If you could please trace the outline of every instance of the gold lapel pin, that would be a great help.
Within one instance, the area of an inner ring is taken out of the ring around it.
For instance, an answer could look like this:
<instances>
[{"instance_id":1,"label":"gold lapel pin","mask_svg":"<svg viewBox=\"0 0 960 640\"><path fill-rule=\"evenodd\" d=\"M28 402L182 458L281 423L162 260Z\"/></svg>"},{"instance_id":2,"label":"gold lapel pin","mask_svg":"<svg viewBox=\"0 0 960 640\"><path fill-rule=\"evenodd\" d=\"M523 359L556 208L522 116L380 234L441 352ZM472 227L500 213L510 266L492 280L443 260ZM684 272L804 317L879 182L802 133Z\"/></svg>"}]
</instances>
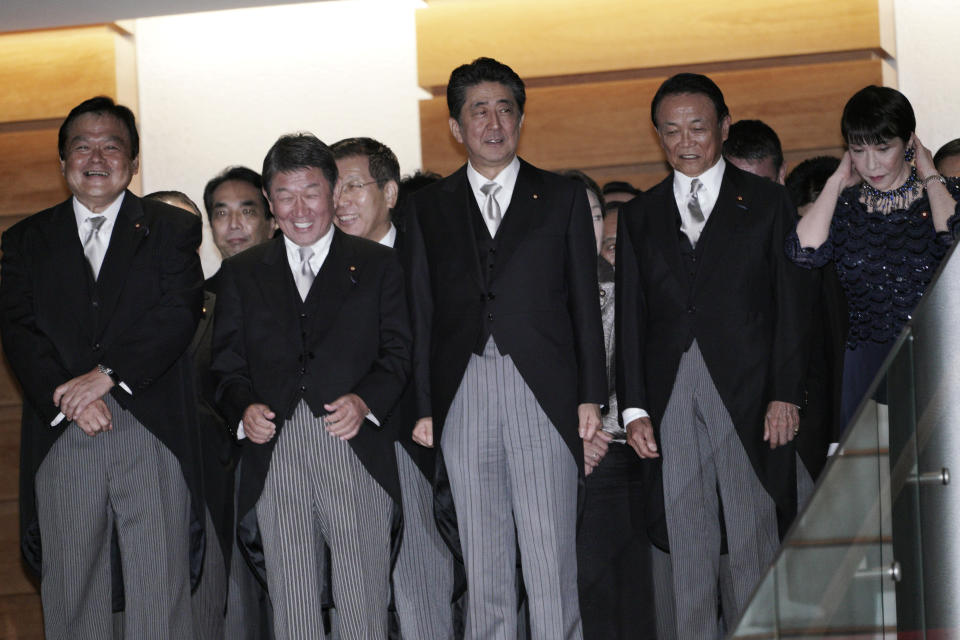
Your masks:
<instances>
[{"instance_id":1,"label":"gold lapel pin","mask_svg":"<svg viewBox=\"0 0 960 640\"><path fill-rule=\"evenodd\" d=\"M349 267L349 271L353 272L356 271L356 267L352 265L350 266Z\"/></svg>"},{"instance_id":2,"label":"gold lapel pin","mask_svg":"<svg viewBox=\"0 0 960 640\"><path fill-rule=\"evenodd\" d=\"M537 199L539 198L539 195L535 193L532 196L532 198L536 200Z\"/></svg>"},{"instance_id":3,"label":"gold lapel pin","mask_svg":"<svg viewBox=\"0 0 960 640\"><path fill-rule=\"evenodd\" d=\"M743 201L743 197L742 195L738 195L737 198L737 200L741 202Z\"/></svg>"}]
</instances>

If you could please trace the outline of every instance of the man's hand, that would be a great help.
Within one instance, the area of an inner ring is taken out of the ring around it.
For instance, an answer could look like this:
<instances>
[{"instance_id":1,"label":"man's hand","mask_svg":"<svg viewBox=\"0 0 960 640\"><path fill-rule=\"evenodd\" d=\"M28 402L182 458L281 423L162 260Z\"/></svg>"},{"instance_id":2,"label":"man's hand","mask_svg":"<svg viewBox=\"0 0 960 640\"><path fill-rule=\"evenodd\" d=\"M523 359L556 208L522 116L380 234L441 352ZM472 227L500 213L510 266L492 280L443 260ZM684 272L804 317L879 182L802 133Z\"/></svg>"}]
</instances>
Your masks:
<instances>
[{"instance_id":1,"label":"man's hand","mask_svg":"<svg viewBox=\"0 0 960 640\"><path fill-rule=\"evenodd\" d=\"M608 451L608 444L612 440L612 436L602 430L598 430L591 441L584 441L583 445L584 451L584 457L585 475L589 475L600 463Z\"/></svg>"},{"instance_id":2,"label":"man's hand","mask_svg":"<svg viewBox=\"0 0 960 640\"><path fill-rule=\"evenodd\" d=\"M329 413L324 420L325 428L330 435L338 437L342 440L348 440L356 436L365 418L370 412L364 401L357 394L349 393L323 406Z\"/></svg>"},{"instance_id":3,"label":"man's hand","mask_svg":"<svg viewBox=\"0 0 960 640\"><path fill-rule=\"evenodd\" d=\"M266 405L261 403L255 403L248 406L244 412L242 419L244 434L253 442L257 444L263 444L273 438L276 432L276 426L272 421L276 416L274 412Z\"/></svg>"},{"instance_id":4,"label":"man's hand","mask_svg":"<svg viewBox=\"0 0 960 640\"><path fill-rule=\"evenodd\" d=\"M89 372L65 382L56 388L53 395L53 402L60 410L68 420L75 420L77 416L83 412L90 403L103 397L115 385L109 376L95 368Z\"/></svg>"},{"instance_id":5,"label":"man's hand","mask_svg":"<svg viewBox=\"0 0 960 640\"><path fill-rule=\"evenodd\" d=\"M660 457L655 439L652 423L649 417L642 417L634 420L626 425L627 435L627 442L635 451L639 457L647 459Z\"/></svg>"},{"instance_id":6,"label":"man's hand","mask_svg":"<svg viewBox=\"0 0 960 640\"><path fill-rule=\"evenodd\" d=\"M771 449L784 445L793 440L798 431L799 421L799 415L797 407L790 403L778 401L771 401L768 406L766 414L763 441L769 441Z\"/></svg>"},{"instance_id":7,"label":"man's hand","mask_svg":"<svg viewBox=\"0 0 960 640\"><path fill-rule=\"evenodd\" d=\"M86 408L77 415L75 421L76 425L86 434L91 437L96 436L98 433L112 430L112 414L104 401L100 397L86 406Z\"/></svg>"},{"instance_id":8,"label":"man's hand","mask_svg":"<svg viewBox=\"0 0 960 640\"><path fill-rule=\"evenodd\" d=\"M434 447L433 436L433 428L432 417L426 417L418 420L416 423L412 433L412 439L419 445L430 448Z\"/></svg>"},{"instance_id":9,"label":"man's hand","mask_svg":"<svg viewBox=\"0 0 960 640\"><path fill-rule=\"evenodd\" d=\"M602 425L602 421L599 404L591 403L583 403L578 406L579 427L578 428L580 437L586 442L591 441L596 433Z\"/></svg>"}]
</instances>

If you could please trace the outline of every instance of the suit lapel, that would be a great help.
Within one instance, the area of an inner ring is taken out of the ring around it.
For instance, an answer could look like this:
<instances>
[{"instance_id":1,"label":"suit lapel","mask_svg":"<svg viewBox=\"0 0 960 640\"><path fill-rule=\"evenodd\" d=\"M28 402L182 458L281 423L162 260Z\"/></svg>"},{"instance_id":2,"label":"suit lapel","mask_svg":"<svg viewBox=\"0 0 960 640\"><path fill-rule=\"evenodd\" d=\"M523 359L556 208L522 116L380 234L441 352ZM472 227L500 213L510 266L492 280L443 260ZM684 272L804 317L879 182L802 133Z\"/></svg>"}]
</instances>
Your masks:
<instances>
[{"instance_id":1,"label":"suit lapel","mask_svg":"<svg viewBox=\"0 0 960 640\"><path fill-rule=\"evenodd\" d=\"M542 179L531 166L522 160L510 203L496 235L497 245L497 254L491 280L496 279L504 269L519 244L525 237L532 223L541 217L547 194L542 193Z\"/></svg>"},{"instance_id":2,"label":"suit lapel","mask_svg":"<svg viewBox=\"0 0 960 640\"><path fill-rule=\"evenodd\" d=\"M730 229L735 226L739 218L747 209L741 190L740 182L736 174L737 170L727 163L724 172L719 193L713 209L705 225L697 245L697 255L703 260L709 260L720 251L723 238Z\"/></svg>"},{"instance_id":3,"label":"suit lapel","mask_svg":"<svg viewBox=\"0 0 960 640\"><path fill-rule=\"evenodd\" d=\"M651 193L655 198L651 208L651 224L653 228L652 237L664 239L660 245L660 251L668 265L669 272L674 274L683 281L684 267L680 250L680 233L677 223L679 213L673 191L673 175L672 173Z\"/></svg>"},{"instance_id":4,"label":"suit lapel","mask_svg":"<svg viewBox=\"0 0 960 640\"><path fill-rule=\"evenodd\" d=\"M139 199L128 191L125 195L111 234L110 241L100 269L99 277L95 286L99 297L101 326L108 322L112 316L129 272L130 263L139 245L149 234L149 217L145 213Z\"/></svg>"},{"instance_id":5,"label":"suit lapel","mask_svg":"<svg viewBox=\"0 0 960 640\"><path fill-rule=\"evenodd\" d=\"M450 240L456 240L459 246L458 251L465 252L471 262L471 275L480 290L485 288L478 251L478 247L473 225L471 218L475 204L475 197L470 187L466 174L466 164L444 182L444 189L447 199L445 204L446 210L440 213L445 219L449 220L452 227L450 235Z\"/></svg>"},{"instance_id":6,"label":"suit lapel","mask_svg":"<svg viewBox=\"0 0 960 640\"><path fill-rule=\"evenodd\" d=\"M50 282L56 283L56 287L42 294L55 296L57 305L67 314L77 319L82 324L88 324L83 328L86 335L92 335L92 329L89 325L90 300L89 295L92 278L87 260L83 252L71 198L57 206L45 231L47 250L41 258L51 275Z\"/></svg>"},{"instance_id":7,"label":"suit lapel","mask_svg":"<svg viewBox=\"0 0 960 640\"><path fill-rule=\"evenodd\" d=\"M270 245L265 252L261 261L263 268L256 271L254 277L265 307L276 310L277 314L283 318L284 327L283 336L289 343L289 349L300 351L302 346L299 340L300 328L297 324L301 301L287 258L285 245L282 235L268 241Z\"/></svg>"},{"instance_id":8,"label":"suit lapel","mask_svg":"<svg viewBox=\"0 0 960 640\"><path fill-rule=\"evenodd\" d=\"M334 228L334 234L329 252L315 279L305 302L307 312L315 319L313 339L321 339L333 323L342 306L342 302L354 287L358 286L362 273L362 265L358 264L345 236L339 229Z\"/></svg>"}]
</instances>

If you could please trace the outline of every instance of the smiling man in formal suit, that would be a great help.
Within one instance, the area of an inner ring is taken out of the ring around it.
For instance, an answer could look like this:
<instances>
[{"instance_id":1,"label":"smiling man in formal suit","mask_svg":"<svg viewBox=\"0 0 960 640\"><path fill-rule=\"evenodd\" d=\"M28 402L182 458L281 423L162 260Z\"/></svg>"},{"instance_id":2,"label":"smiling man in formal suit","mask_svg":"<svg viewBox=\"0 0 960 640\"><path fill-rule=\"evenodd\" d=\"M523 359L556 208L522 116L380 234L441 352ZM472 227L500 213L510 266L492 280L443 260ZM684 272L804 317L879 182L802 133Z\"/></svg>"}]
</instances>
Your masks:
<instances>
[{"instance_id":1,"label":"smiling man in formal suit","mask_svg":"<svg viewBox=\"0 0 960 640\"><path fill-rule=\"evenodd\" d=\"M516 638L516 551L519 546L533 639L582 638L577 592L575 541L578 491L583 479L583 439L590 440L600 424L600 406L606 399L604 343L597 298L596 247L585 190L577 183L529 165L516 156L525 100L524 83L510 67L486 57L454 69L447 87L450 131L467 152L468 163L450 176L413 194L409 211L405 255L415 339L414 376L419 418L413 437L423 445L439 445L436 486L442 532L461 551L467 574L466 638L511 639Z\"/></svg>"},{"instance_id":2,"label":"smiling man in formal suit","mask_svg":"<svg viewBox=\"0 0 960 640\"><path fill-rule=\"evenodd\" d=\"M327 574L339 623L336 631L343 640L387 638L391 544L398 534L400 497L393 438L381 429L408 380L411 344L402 270L393 251L374 242L344 234L332 225L337 167L329 147L310 134L281 136L266 155L262 174L265 194L283 235L227 259L223 265L214 326L212 371L218 378L218 401L230 425L238 425L243 444L237 514L239 546L265 580L274 609L274 629L277 638L323 638L322 595ZM325 562L324 544L330 548L329 572Z\"/></svg>"},{"instance_id":3,"label":"smiling man in formal suit","mask_svg":"<svg viewBox=\"0 0 960 640\"><path fill-rule=\"evenodd\" d=\"M125 601L123 638L193 638L190 609L190 577L198 578L203 559L203 510L196 471L196 428L188 359L184 355L201 313L203 280L197 250L201 239L199 218L164 203L142 199L125 190L138 169L138 138L133 113L106 97L81 102L66 118L59 131L60 166L73 197L14 226L3 234L0 280L0 325L5 351L24 392L21 450L21 541L27 563L40 572L45 633L48 638L112 638L111 596L121 585L111 585L111 533L116 527Z\"/></svg>"},{"instance_id":4,"label":"smiling man in formal suit","mask_svg":"<svg viewBox=\"0 0 960 640\"><path fill-rule=\"evenodd\" d=\"M795 223L795 214L784 187L741 170L721 158L721 146L728 133L730 117L720 89L706 76L683 73L664 81L653 100L651 114L673 174L621 208L616 260L616 314L618 398L631 446L649 463L648 527L654 551L658 638L708 639L721 637L718 602L728 631L743 611L752 592L779 547L778 523L789 522L796 509L795 451L791 442L796 432L804 371L808 276L785 258L784 239Z\"/></svg>"},{"instance_id":5,"label":"smiling man in formal suit","mask_svg":"<svg viewBox=\"0 0 960 640\"><path fill-rule=\"evenodd\" d=\"M451 600L453 592L454 568L452 555L439 533L433 514L432 478L434 470L435 450L413 442L412 432L417 416L412 385L408 385L386 426L394 433L397 464L403 501L404 531L402 542L393 572L394 599L401 635L406 640L449 640L453 635L453 615ZM366 238L400 251L406 234L391 221L391 212L396 205L400 178L399 162L391 149L378 141L366 137L344 139L332 145L339 175L334 223L346 233Z\"/></svg>"}]
</instances>

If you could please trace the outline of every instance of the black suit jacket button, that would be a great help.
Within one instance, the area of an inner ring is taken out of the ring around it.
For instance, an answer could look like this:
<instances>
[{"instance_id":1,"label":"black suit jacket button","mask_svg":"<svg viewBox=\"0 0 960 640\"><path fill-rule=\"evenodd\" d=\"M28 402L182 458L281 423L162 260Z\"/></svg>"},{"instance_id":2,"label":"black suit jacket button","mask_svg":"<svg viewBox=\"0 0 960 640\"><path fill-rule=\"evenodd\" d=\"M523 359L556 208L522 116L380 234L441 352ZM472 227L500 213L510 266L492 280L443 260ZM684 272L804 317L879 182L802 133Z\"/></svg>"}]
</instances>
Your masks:
<instances>
[{"instance_id":1,"label":"black suit jacket button","mask_svg":"<svg viewBox=\"0 0 960 640\"><path fill-rule=\"evenodd\" d=\"M496 249L494 247L490 247L492 248L489 248L489 253L492 255L496 253Z\"/></svg>"},{"instance_id":2,"label":"black suit jacket button","mask_svg":"<svg viewBox=\"0 0 960 640\"><path fill-rule=\"evenodd\" d=\"M298 316L302 319L306 319L307 318L307 314L306 313L302 313Z\"/></svg>"},{"instance_id":3,"label":"black suit jacket button","mask_svg":"<svg viewBox=\"0 0 960 640\"><path fill-rule=\"evenodd\" d=\"M487 318L490 321L492 321L494 317L493 314L494 313L488 313Z\"/></svg>"},{"instance_id":4,"label":"black suit jacket button","mask_svg":"<svg viewBox=\"0 0 960 640\"><path fill-rule=\"evenodd\" d=\"M305 375L306 373L306 368L302 367L299 370L300 375Z\"/></svg>"},{"instance_id":5,"label":"black suit jacket button","mask_svg":"<svg viewBox=\"0 0 960 640\"><path fill-rule=\"evenodd\" d=\"M102 351L102 346L100 343L96 343L93 348L95 352L96 351Z\"/></svg>"},{"instance_id":6,"label":"black suit jacket button","mask_svg":"<svg viewBox=\"0 0 960 640\"><path fill-rule=\"evenodd\" d=\"M691 314L695 313L696 309L697 308L693 305L692 305L687 308L687 312L690 314Z\"/></svg>"},{"instance_id":7,"label":"black suit jacket button","mask_svg":"<svg viewBox=\"0 0 960 640\"><path fill-rule=\"evenodd\" d=\"M306 386L301 385L299 388L299 389L301 392L305 392L306 390Z\"/></svg>"},{"instance_id":8,"label":"black suit jacket button","mask_svg":"<svg viewBox=\"0 0 960 640\"><path fill-rule=\"evenodd\" d=\"M99 308L99 301L95 300L92 301L92 306L95 308Z\"/></svg>"},{"instance_id":9,"label":"black suit jacket button","mask_svg":"<svg viewBox=\"0 0 960 640\"><path fill-rule=\"evenodd\" d=\"M489 292L488 294L487 292L487 299L492 301L493 300L494 300L496 296L495 295L493 292Z\"/></svg>"}]
</instances>

